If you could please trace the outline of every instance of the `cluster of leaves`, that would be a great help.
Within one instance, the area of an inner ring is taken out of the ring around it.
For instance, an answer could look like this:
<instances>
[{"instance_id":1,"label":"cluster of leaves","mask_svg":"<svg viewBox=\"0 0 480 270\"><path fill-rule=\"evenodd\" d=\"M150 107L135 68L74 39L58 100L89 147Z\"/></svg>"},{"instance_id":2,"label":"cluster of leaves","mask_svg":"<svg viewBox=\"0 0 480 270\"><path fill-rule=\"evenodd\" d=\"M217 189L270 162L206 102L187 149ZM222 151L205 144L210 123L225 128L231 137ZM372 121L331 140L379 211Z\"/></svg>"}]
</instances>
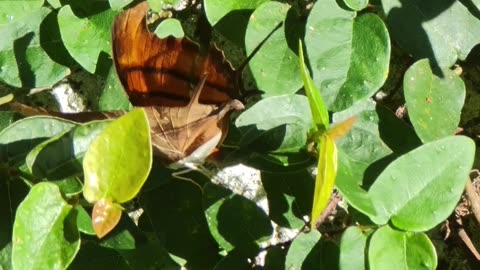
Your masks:
<instances>
[{"instance_id":1,"label":"cluster of leaves","mask_svg":"<svg viewBox=\"0 0 480 270\"><path fill-rule=\"evenodd\" d=\"M435 248L425 232L435 227L450 215L458 202L474 160L475 143L467 137L455 135L465 97L465 86L459 76L449 69L458 59L463 60L480 40L480 21L470 12L474 8L457 1L419 1L381 0L382 16L376 15L366 1L357 0L305 2L299 1L294 5L274 1L204 0L202 4L207 20L214 29L248 54L255 53L248 66L257 88L262 91L260 100L251 105L236 118L222 152L260 170L269 208L268 214L252 201L194 173L186 175L198 184L171 178L170 172L151 160L147 126L142 127L142 112L137 110L114 122L104 121L80 124L50 117L34 117L18 120L13 112L0 112L0 211L2 218L0 225L0 266L6 269L108 268L114 265L120 269L179 269L181 265L191 269L210 269L251 268L253 259L267 243L273 232L272 221L281 227L302 230L292 242L267 247L263 269L317 268L338 269L435 269L438 262ZM0 2L0 81L14 87L39 88L51 86L66 76L76 64L89 72L106 75L109 65L111 23L116 13L132 1L126 0L95 1L18 0ZM398 119L391 111L369 99L385 83L389 70L391 48L390 38L417 60L404 75L403 88L411 126ZM306 233L303 217L318 214L325 201L325 192L333 183L336 171L336 186L345 199L351 219L338 242L314 230ZM112 71L100 98L99 109L112 110L130 107ZM91 219L92 203L102 202L104 218L120 219L119 225L101 241L96 237ZM143 212L136 225L125 213L119 218L120 205L136 196ZM356 120L349 132L334 143L327 130L329 124L338 124L356 115ZM309 145L316 142L319 162L316 184L308 169L314 162ZM182 9L182 1L150 0L152 8L159 10L166 6ZM160 24L160 33L172 31L181 36L178 21L168 20ZM312 95L304 96L301 91L304 81L306 92L319 88L323 105ZM304 41L309 72L304 68L298 39Z\"/></svg>"}]
</instances>

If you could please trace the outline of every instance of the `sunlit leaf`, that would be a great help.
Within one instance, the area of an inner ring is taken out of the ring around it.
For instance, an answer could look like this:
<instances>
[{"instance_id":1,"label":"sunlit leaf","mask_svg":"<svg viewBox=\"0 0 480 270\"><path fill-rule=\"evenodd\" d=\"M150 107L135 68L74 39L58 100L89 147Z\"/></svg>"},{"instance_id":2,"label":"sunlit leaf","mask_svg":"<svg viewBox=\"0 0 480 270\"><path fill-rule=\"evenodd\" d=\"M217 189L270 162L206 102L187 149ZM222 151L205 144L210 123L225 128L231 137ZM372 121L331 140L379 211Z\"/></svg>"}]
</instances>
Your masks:
<instances>
[{"instance_id":1,"label":"sunlit leaf","mask_svg":"<svg viewBox=\"0 0 480 270\"><path fill-rule=\"evenodd\" d=\"M92 225L94 230L97 237L102 238L112 230L117 225L120 220L122 214L122 210L121 206L106 199L101 199L95 203L92 213Z\"/></svg>"},{"instance_id":2,"label":"sunlit leaf","mask_svg":"<svg viewBox=\"0 0 480 270\"><path fill-rule=\"evenodd\" d=\"M317 174L315 184L314 199L313 199L311 227L315 229L315 223L325 208L331 196L333 190L337 169L337 150L334 140L325 134L321 136L318 152L319 152L317 170Z\"/></svg>"},{"instance_id":3,"label":"sunlit leaf","mask_svg":"<svg viewBox=\"0 0 480 270\"><path fill-rule=\"evenodd\" d=\"M356 120L357 116L355 115L351 117L350 117L342 122L341 122L330 128L327 132L327 133L332 140L335 140L345 135L352 127Z\"/></svg>"}]
</instances>

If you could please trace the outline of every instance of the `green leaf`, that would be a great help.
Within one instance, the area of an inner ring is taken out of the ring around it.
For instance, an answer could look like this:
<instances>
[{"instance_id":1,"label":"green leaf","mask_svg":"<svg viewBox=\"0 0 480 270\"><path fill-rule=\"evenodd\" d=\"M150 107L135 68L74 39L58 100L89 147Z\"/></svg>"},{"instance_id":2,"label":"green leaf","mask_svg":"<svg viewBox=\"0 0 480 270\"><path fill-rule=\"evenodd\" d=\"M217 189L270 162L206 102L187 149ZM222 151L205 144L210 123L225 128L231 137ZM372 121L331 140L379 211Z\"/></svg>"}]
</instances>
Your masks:
<instances>
[{"instance_id":1,"label":"green leaf","mask_svg":"<svg viewBox=\"0 0 480 270\"><path fill-rule=\"evenodd\" d=\"M32 188L30 192L17 210L13 232L12 262L15 269L66 269L74 258L80 247L80 240L78 231L76 225L76 212L71 210L74 209L64 201L58 187L50 183L39 183Z\"/></svg>"},{"instance_id":2,"label":"green leaf","mask_svg":"<svg viewBox=\"0 0 480 270\"><path fill-rule=\"evenodd\" d=\"M356 13L345 10L338 6L337 1L317 1L311 11L306 24L305 43L307 50L309 62L312 69L312 76L315 84L320 91L324 101L328 107L334 102L340 89L347 79L347 75L351 64L352 49L353 24Z\"/></svg>"},{"instance_id":3,"label":"green leaf","mask_svg":"<svg viewBox=\"0 0 480 270\"><path fill-rule=\"evenodd\" d=\"M257 8L263 3L270 1L268 0L252 0L248 1L238 0L205 0L203 6L204 4L205 13L209 22L213 26L223 17L230 12L236 10L246 10L250 9L252 10Z\"/></svg>"},{"instance_id":4,"label":"green leaf","mask_svg":"<svg viewBox=\"0 0 480 270\"><path fill-rule=\"evenodd\" d=\"M98 121L73 127L71 129L49 139L36 146L26 157L26 162L29 169L33 176L39 179L46 178L49 180L61 180L70 177L82 174L82 160L90 144L112 121Z\"/></svg>"},{"instance_id":5,"label":"green leaf","mask_svg":"<svg viewBox=\"0 0 480 270\"><path fill-rule=\"evenodd\" d=\"M91 144L84 158L83 163L85 181L83 194L87 201L93 203L103 198L108 199L116 203L122 203L132 199L138 192L147 178L152 165L152 152L149 125L145 111L142 109L137 109L119 118L108 126Z\"/></svg>"},{"instance_id":6,"label":"green leaf","mask_svg":"<svg viewBox=\"0 0 480 270\"><path fill-rule=\"evenodd\" d=\"M300 233L294 240L290 246L286 258L285 265L285 269L303 269L302 265L306 259L309 254L317 245L321 237L320 231L313 230L307 233Z\"/></svg>"},{"instance_id":7,"label":"green leaf","mask_svg":"<svg viewBox=\"0 0 480 270\"><path fill-rule=\"evenodd\" d=\"M315 183L314 195L312 208L311 221L311 226L312 230L315 228L317 219L318 219L325 208L331 196L333 189L337 172L337 149L335 143L332 138L326 134L320 136L320 140L318 152L319 154L318 158L317 173Z\"/></svg>"},{"instance_id":8,"label":"green leaf","mask_svg":"<svg viewBox=\"0 0 480 270\"><path fill-rule=\"evenodd\" d=\"M405 74L404 81L404 92L409 116L417 134L423 142L433 141L447 136L454 135L460 121L461 112L464 104L466 92L464 82L453 71L447 70L443 71L444 78L439 78L433 74L427 59L417 61L417 62L409 68Z\"/></svg>"},{"instance_id":9,"label":"green leaf","mask_svg":"<svg viewBox=\"0 0 480 270\"><path fill-rule=\"evenodd\" d=\"M10 24L16 20L23 19L36 12L40 8L41 8L45 0L17 0L13 1L0 1L0 27L3 25Z\"/></svg>"},{"instance_id":10,"label":"green leaf","mask_svg":"<svg viewBox=\"0 0 480 270\"><path fill-rule=\"evenodd\" d=\"M338 152L338 165L336 181L336 186L349 203L351 205L361 212L367 215L375 215L375 209L370 198L365 189L373 180L371 174L366 172L371 172L376 169L376 165L384 158L392 153L382 140L379 128L381 127L379 117L376 112L375 103L369 100L355 104L355 105L347 110L333 114L333 122L336 123L342 122L353 115L357 115L355 122L350 132L336 141Z\"/></svg>"},{"instance_id":11,"label":"green leaf","mask_svg":"<svg viewBox=\"0 0 480 270\"><path fill-rule=\"evenodd\" d=\"M7 111L0 111L0 132L2 131L17 120L18 116L15 112Z\"/></svg>"},{"instance_id":12,"label":"green leaf","mask_svg":"<svg viewBox=\"0 0 480 270\"><path fill-rule=\"evenodd\" d=\"M53 61L41 46L40 37L40 27L42 22L52 10L42 7L23 15L7 15L7 17L13 16L14 19L9 23L4 25L0 25L0 34L2 37L0 44L0 80L10 85L17 87L31 88L40 87L50 87L70 73L68 68ZM18 1L21 2L33 2L31 1ZM34 5L39 1L33 1Z\"/></svg>"},{"instance_id":13,"label":"green leaf","mask_svg":"<svg viewBox=\"0 0 480 270\"><path fill-rule=\"evenodd\" d=\"M304 148L307 140L307 134L312 125L311 118L311 114L308 107L308 102L305 96L299 95L284 95L282 96L270 97L261 100L245 111L237 118L235 124L242 134L242 138L238 144L241 147L253 144L257 147L253 148L259 152L292 153Z\"/></svg>"},{"instance_id":14,"label":"green leaf","mask_svg":"<svg viewBox=\"0 0 480 270\"><path fill-rule=\"evenodd\" d=\"M227 189L212 183L208 183L204 186L203 193L203 203L210 231L215 239L223 250L230 252L233 248L240 249L250 249L255 242L259 246L271 237L273 230L270 220L264 211L253 202L240 195L238 195Z\"/></svg>"},{"instance_id":15,"label":"green leaf","mask_svg":"<svg viewBox=\"0 0 480 270\"><path fill-rule=\"evenodd\" d=\"M111 68L106 80L105 86L100 96L99 100L98 109L101 111L106 111L131 110L132 106L129 100L129 98L122 86L116 72L115 68Z\"/></svg>"},{"instance_id":16,"label":"green leaf","mask_svg":"<svg viewBox=\"0 0 480 270\"><path fill-rule=\"evenodd\" d=\"M67 49L73 57L83 68L92 73L96 71L98 60L101 53L111 54L111 46L110 42L111 36L111 28L115 14L111 9L88 17L82 18L76 16L72 10L71 5L66 5L59 10L58 19L62 39Z\"/></svg>"},{"instance_id":17,"label":"green leaf","mask_svg":"<svg viewBox=\"0 0 480 270\"><path fill-rule=\"evenodd\" d=\"M76 205L75 207L77 211L77 221L78 230L83 233L86 234L91 235L95 235L95 233L93 229L92 222L91 218L88 212L80 205Z\"/></svg>"},{"instance_id":18,"label":"green leaf","mask_svg":"<svg viewBox=\"0 0 480 270\"><path fill-rule=\"evenodd\" d=\"M154 32L157 36L161 39L165 38L171 35L175 37L176 38L183 38L185 34L183 30L182 26L179 20L171 18L162 21L157 27Z\"/></svg>"},{"instance_id":19,"label":"green leaf","mask_svg":"<svg viewBox=\"0 0 480 270\"><path fill-rule=\"evenodd\" d=\"M60 0L47 0L47 2L51 5L52 5L53 8L57 9L61 7L61 5ZM30 2L29 0L28 2Z\"/></svg>"},{"instance_id":20,"label":"green leaf","mask_svg":"<svg viewBox=\"0 0 480 270\"><path fill-rule=\"evenodd\" d=\"M44 116L40 116L36 117L31 117L20 120L14 123L0 132L0 158L4 163L8 160L15 163L22 161L30 150L34 148L38 144L47 139L71 128L75 125L73 122L63 120L56 118Z\"/></svg>"},{"instance_id":21,"label":"green leaf","mask_svg":"<svg viewBox=\"0 0 480 270\"><path fill-rule=\"evenodd\" d=\"M359 11L365 8L368 4L368 0L344 0L344 3L350 8L354 10Z\"/></svg>"},{"instance_id":22,"label":"green leaf","mask_svg":"<svg viewBox=\"0 0 480 270\"><path fill-rule=\"evenodd\" d=\"M429 230L448 217L454 209L463 191L472 165L475 151L475 143L470 139L463 136L452 136L443 139L428 143L400 157L390 164L380 175L370 189L369 193L376 208L377 215L369 217L377 224L384 224L390 219L396 228L412 231L422 231Z\"/></svg>"},{"instance_id":23,"label":"green leaf","mask_svg":"<svg viewBox=\"0 0 480 270\"><path fill-rule=\"evenodd\" d=\"M294 94L301 86L301 80L299 74L298 58L294 51L289 48L286 38L285 22L290 6L279 2L271 1L263 4L254 11L250 18L245 36L245 47L248 55L252 53L267 37L268 39L261 46L249 63L249 66L258 88L265 93L265 96L288 94Z\"/></svg>"},{"instance_id":24,"label":"green leaf","mask_svg":"<svg viewBox=\"0 0 480 270\"><path fill-rule=\"evenodd\" d=\"M363 234L359 227L349 227L342 235L341 239L340 248L340 269L343 270L351 270L349 269L364 270L365 268L365 258L366 238Z\"/></svg>"},{"instance_id":25,"label":"green leaf","mask_svg":"<svg viewBox=\"0 0 480 270\"><path fill-rule=\"evenodd\" d=\"M428 237L423 233L403 232L395 230L388 226L384 226L377 230L373 235L369 243L368 257L370 269L375 270L392 269L390 270L429 269L436 269L437 263L437 258L434 246L430 241Z\"/></svg>"},{"instance_id":26,"label":"green leaf","mask_svg":"<svg viewBox=\"0 0 480 270\"><path fill-rule=\"evenodd\" d=\"M328 130L329 126L329 118L328 111L319 90L315 86L313 81L310 76L305 63L303 51L303 46L300 40L299 49L299 62L301 75L303 82L305 90L309 103L313 121L314 121L314 128L317 130L324 131Z\"/></svg>"},{"instance_id":27,"label":"green leaf","mask_svg":"<svg viewBox=\"0 0 480 270\"><path fill-rule=\"evenodd\" d=\"M124 7L126 6L134 0L109 0L110 7L114 10L120 10Z\"/></svg>"},{"instance_id":28,"label":"green leaf","mask_svg":"<svg viewBox=\"0 0 480 270\"><path fill-rule=\"evenodd\" d=\"M472 48L480 42L480 22L474 13L473 13L460 1L443 1L427 0L423 1L411 0L382 0L382 5L387 18L387 22L390 27L390 33L394 41L405 49L417 59L429 58L433 67L447 68L453 65L458 59L463 60L466 58Z\"/></svg>"},{"instance_id":29,"label":"green leaf","mask_svg":"<svg viewBox=\"0 0 480 270\"><path fill-rule=\"evenodd\" d=\"M350 66L348 70L346 82L340 88L330 109L334 111L338 111L346 109L362 99L366 99L373 95L384 83L387 77L389 69L391 48L390 45L390 38L386 27L382 19L376 15L368 13L355 19L353 25L352 50Z\"/></svg>"}]
</instances>

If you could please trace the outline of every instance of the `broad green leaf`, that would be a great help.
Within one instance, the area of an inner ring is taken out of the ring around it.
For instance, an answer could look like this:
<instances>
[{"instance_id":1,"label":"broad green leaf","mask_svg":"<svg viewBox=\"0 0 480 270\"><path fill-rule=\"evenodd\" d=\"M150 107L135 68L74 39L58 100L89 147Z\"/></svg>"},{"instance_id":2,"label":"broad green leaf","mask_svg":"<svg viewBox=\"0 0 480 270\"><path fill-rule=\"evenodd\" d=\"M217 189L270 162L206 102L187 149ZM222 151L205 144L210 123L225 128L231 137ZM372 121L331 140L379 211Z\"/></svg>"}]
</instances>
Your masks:
<instances>
[{"instance_id":1,"label":"broad green leaf","mask_svg":"<svg viewBox=\"0 0 480 270\"><path fill-rule=\"evenodd\" d=\"M427 59L417 61L417 62L409 68L405 74L404 81L404 93L409 116L417 134L423 142L433 141L447 136L454 135L460 121L461 112L464 104L466 92L464 82L453 71L447 70L443 71L443 78L440 78L433 74Z\"/></svg>"},{"instance_id":2,"label":"broad green leaf","mask_svg":"<svg viewBox=\"0 0 480 270\"><path fill-rule=\"evenodd\" d=\"M301 80L299 72L298 58L295 52L290 49L287 40L285 25L290 6L276 1L271 1L263 4L254 11L250 17L245 36L245 46L248 56L261 44L260 48L249 62L249 66L258 88L263 91L265 96L270 96L295 93L301 86Z\"/></svg>"},{"instance_id":3,"label":"broad green leaf","mask_svg":"<svg viewBox=\"0 0 480 270\"><path fill-rule=\"evenodd\" d=\"M381 127L380 122L384 123L379 119L380 115L377 114L374 102L369 100L355 104L355 105L347 110L333 114L333 124L342 122L356 114L356 120L351 130L344 136L338 139L336 143L338 150L338 167L336 181L336 185L349 204L368 216L376 214L375 209L371 200L367 193L366 189L373 180L371 173L373 171L373 178L383 167L377 168L379 163L392 152L383 141L379 130Z\"/></svg>"},{"instance_id":4,"label":"broad green leaf","mask_svg":"<svg viewBox=\"0 0 480 270\"><path fill-rule=\"evenodd\" d=\"M248 1L238 0L205 0L203 5L204 5L205 12L208 20L212 26L213 26L223 17L227 14L232 11L239 10L248 10L248 9L252 10L257 8L263 3L270 1L268 0L252 0Z\"/></svg>"},{"instance_id":5,"label":"broad green leaf","mask_svg":"<svg viewBox=\"0 0 480 270\"><path fill-rule=\"evenodd\" d=\"M373 270L382 270L386 269L397 270L423 269L425 270L436 269L437 263L437 257L435 249L428 236L423 233L405 232L395 230L388 226L383 226L374 233L369 243L368 258L369 267Z\"/></svg>"},{"instance_id":6,"label":"broad green leaf","mask_svg":"<svg viewBox=\"0 0 480 270\"><path fill-rule=\"evenodd\" d=\"M286 258L285 265L285 269L303 269L302 265L306 259L309 254L317 245L320 240L321 236L320 232L316 230L312 230L307 233L300 233L294 240L290 246Z\"/></svg>"},{"instance_id":7,"label":"broad green leaf","mask_svg":"<svg viewBox=\"0 0 480 270\"><path fill-rule=\"evenodd\" d=\"M134 0L109 0L110 7L114 10L120 10L124 7L126 6Z\"/></svg>"},{"instance_id":8,"label":"broad green leaf","mask_svg":"<svg viewBox=\"0 0 480 270\"><path fill-rule=\"evenodd\" d=\"M344 3L350 8L354 10L359 11L365 8L368 4L368 0L344 0Z\"/></svg>"},{"instance_id":9,"label":"broad green leaf","mask_svg":"<svg viewBox=\"0 0 480 270\"><path fill-rule=\"evenodd\" d=\"M15 112L7 111L0 111L0 132L2 131L17 120L18 116Z\"/></svg>"},{"instance_id":10,"label":"broad green leaf","mask_svg":"<svg viewBox=\"0 0 480 270\"><path fill-rule=\"evenodd\" d=\"M65 202L57 186L50 183L39 183L32 188L30 192L17 210L13 232L12 262L15 269L66 269L74 258L80 247L80 241L79 234L76 224L76 213L71 206Z\"/></svg>"},{"instance_id":11,"label":"broad green leaf","mask_svg":"<svg viewBox=\"0 0 480 270\"><path fill-rule=\"evenodd\" d=\"M235 124L240 130L242 137L238 144L241 147L254 144L256 151L261 152L290 153L296 152L305 147L307 139L307 134L312 125L311 118L311 114L308 107L308 102L305 96L299 95L284 95L263 99L248 109L243 112L236 120Z\"/></svg>"},{"instance_id":12,"label":"broad green leaf","mask_svg":"<svg viewBox=\"0 0 480 270\"><path fill-rule=\"evenodd\" d=\"M26 160L27 165L33 176L40 179L45 178L49 180L61 180L70 177L82 174L82 160L90 144L102 130L108 126L112 121L106 121L98 121L76 126L45 141L38 145L27 155Z\"/></svg>"},{"instance_id":13,"label":"broad green leaf","mask_svg":"<svg viewBox=\"0 0 480 270\"><path fill-rule=\"evenodd\" d=\"M132 106L126 93L121 84L116 72L115 68L111 68L106 80L105 86L100 96L98 106L99 111L110 111L127 110L131 110Z\"/></svg>"},{"instance_id":14,"label":"broad green leaf","mask_svg":"<svg viewBox=\"0 0 480 270\"><path fill-rule=\"evenodd\" d=\"M28 16L37 11L43 6L44 0L13 0L7 1L3 0L5 1L0 1L0 26L5 25L11 24L12 22L17 20L21 20Z\"/></svg>"},{"instance_id":15,"label":"broad green leaf","mask_svg":"<svg viewBox=\"0 0 480 270\"><path fill-rule=\"evenodd\" d=\"M139 191L148 176L152 163L152 152L149 126L146 114L143 109L136 109L118 119L105 128L101 134L97 136L88 149L83 161L85 181L83 193L87 201L93 203L103 198L108 199L116 203L122 203L132 199Z\"/></svg>"},{"instance_id":16,"label":"broad green leaf","mask_svg":"<svg viewBox=\"0 0 480 270\"><path fill-rule=\"evenodd\" d=\"M306 24L305 43L307 50L309 62L311 67L313 80L316 86L321 92L325 104L329 107L335 100L340 89L347 79L347 75L351 64L353 27L355 12L345 10L338 6L337 1L317 1L310 13Z\"/></svg>"},{"instance_id":17,"label":"broad green leaf","mask_svg":"<svg viewBox=\"0 0 480 270\"><path fill-rule=\"evenodd\" d=\"M187 181L178 181L178 179L174 179L161 187L148 192L143 192L140 198L140 206L145 210L140 218L138 227L143 231L154 233L165 245L167 252L176 257L180 257L187 261L188 268L203 269L212 269L219 259L219 249L218 245L212 237L208 227L202 204L203 197L202 192L197 186ZM170 220L175 222L165 222Z\"/></svg>"},{"instance_id":18,"label":"broad green leaf","mask_svg":"<svg viewBox=\"0 0 480 270\"><path fill-rule=\"evenodd\" d=\"M463 136L453 136L428 143L400 157L390 164L379 176L369 190L369 194L376 208L377 215L370 218L377 224L386 224L390 218L393 225L400 229L411 231L424 231L429 230L448 217L453 211L464 189L473 161L475 150L475 143L470 139Z\"/></svg>"},{"instance_id":19,"label":"broad green leaf","mask_svg":"<svg viewBox=\"0 0 480 270\"><path fill-rule=\"evenodd\" d=\"M329 200L332 193L337 172L337 148L334 141L326 134L320 136L320 140L318 152L319 154L318 158L317 173L315 183L314 195L312 208L311 221L311 228L314 229L316 225L316 222L325 208Z\"/></svg>"},{"instance_id":20,"label":"broad green leaf","mask_svg":"<svg viewBox=\"0 0 480 270\"><path fill-rule=\"evenodd\" d=\"M432 66L438 66L442 68L447 68L453 65L458 59L463 60L466 58L472 48L480 42L480 22L474 13L473 13L460 1L448 1L426 0L422 1L412 0L382 0L382 5L385 12L390 33L394 41L405 49L417 59L428 58L431 62Z\"/></svg>"},{"instance_id":21,"label":"broad green leaf","mask_svg":"<svg viewBox=\"0 0 480 270\"><path fill-rule=\"evenodd\" d=\"M88 17L80 18L75 15L70 5L66 5L60 9L58 16L59 25L62 39L67 49L76 61L89 72L94 73L96 70L99 57L102 52L107 54L111 54L111 46L110 42L111 34L111 26L116 13L112 10L108 10Z\"/></svg>"},{"instance_id":22,"label":"broad green leaf","mask_svg":"<svg viewBox=\"0 0 480 270\"><path fill-rule=\"evenodd\" d=\"M303 51L303 46L300 40L299 45L299 59L300 71L304 86L305 91L308 98L309 103L313 121L314 121L314 129L322 131L328 130L329 126L329 118L328 111L323 100L323 99L310 76L305 63Z\"/></svg>"},{"instance_id":23,"label":"broad green leaf","mask_svg":"<svg viewBox=\"0 0 480 270\"><path fill-rule=\"evenodd\" d=\"M162 21L156 28L154 33L161 39L165 38L171 35L177 38L183 38L185 34L183 30L182 26L179 20L171 18Z\"/></svg>"},{"instance_id":24,"label":"broad green leaf","mask_svg":"<svg viewBox=\"0 0 480 270\"><path fill-rule=\"evenodd\" d=\"M352 50L350 65L345 83L340 88L330 109L334 111L338 111L346 109L362 99L366 99L373 95L384 83L388 75L390 60L390 39L387 28L381 18L376 15L369 13L356 18L353 23Z\"/></svg>"},{"instance_id":25,"label":"broad green leaf","mask_svg":"<svg viewBox=\"0 0 480 270\"><path fill-rule=\"evenodd\" d=\"M233 248L240 249L250 249L255 242L258 246L270 238L273 232L270 220L264 211L253 202L240 195L238 195L227 189L211 183L207 183L204 187L203 192L203 203L208 224L211 233L222 249L229 253Z\"/></svg>"},{"instance_id":26,"label":"broad green leaf","mask_svg":"<svg viewBox=\"0 0 480 270\"><path fill-rule=\"evenodd\" d=\"M44 140L63 132L71 128L75 125L73 122L63 120L56 118L45 116L39 116L37 117L31 117L20 120L14 123L0 132L0 158L4 163L8 160L15 163L22 161L29 151Z\"/></svg>"},{"instance_id":27,"label":"broad green leaf","mask_svg":"<svg viewBox=\"0 0 480 270\"><path fill-rule=\"evenodd\" d=\"M102 238L112 230L113 230L120 220L122 214L122 210L121 206L108 200L108 199L103 198L96 202L95 203L92 212L92 226L98 238Z\"/></svg>"},{"instance_id":28,"label":"broad green leaf","mask_svg":"<svg viewBox=\"0 0 480 270\"><path fill-rule=\"evenodd\" d=\"M41 46L40 35L40 31L41 23L51 11L49 8L41 7L30 13L28 13L23 16L18 16L8 24L0 25L0 34L2 37L0 44L0 80L10 85L17 87L31 88L40 87L50 87L70 73L68 68L53 61ZM34 4L39 1L28 1ZM7 15L14 17L16 15Z\"/></svg>"},{"instance_id":29,"label":"broad green leaf","mask_svg":"<svg viewBox=\"0 0 480 270\"><path fill-rule=\"evenodd\" d=\"M52 5L53 8L57 9L61 7L61 5L60 0L47 0L47 2L51 5Z\"/></svg>"},{"instance_id":30,"label":"broad green leaf","mask_svg":"<svg viewBox=\"0 0 480 270\"><path fill-rule=\"evenodd\" d=\"M366 239L359 227L349 227L342 235L341 239L340 248L340 260L339 262L341 270L351 270L349 269L364 270L365 268L365 257Z\"/></svg>"},{"instance_id":31,"label":"broad green leaf","mask_svg":"<svg viewBox=\"0 0 480 270\"><path fill-rule=\"evenodd\" d=\"M313 198L314 182L311 173L306 169L303 170L283 172L271 172L261 171L261 181L267 197L269 213L268 213L271 220L279 226L294 229L301 229L305 224L303 217L311 214L311 210Z\"/></svg>"}]
</instances>

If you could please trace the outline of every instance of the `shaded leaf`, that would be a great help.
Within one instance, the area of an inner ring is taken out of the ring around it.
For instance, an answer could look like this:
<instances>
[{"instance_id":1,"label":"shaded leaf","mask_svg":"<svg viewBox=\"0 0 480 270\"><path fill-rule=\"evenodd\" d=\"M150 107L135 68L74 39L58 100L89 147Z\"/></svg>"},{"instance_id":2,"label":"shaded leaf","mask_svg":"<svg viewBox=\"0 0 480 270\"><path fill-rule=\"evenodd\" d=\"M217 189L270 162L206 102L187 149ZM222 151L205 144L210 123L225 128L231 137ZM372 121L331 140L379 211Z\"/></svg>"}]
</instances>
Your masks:
<instances>
[{"instance_id":1,"label":"shaded leaf","mask_svg":"<svg viewBox=\"0 0 480 270\"><path fill-rule=\"evenodd\" d=\"M461 112L464 104L466 92L464 82L453 71L447 70L443 71L444 77L440 78L433 74L428 60L424 59L417 62L409 68L405 74L404 81L404 93L409 116L417 134L423 142L433 141L447 136L454 135L460 121Z\"/></svg>"},{"instance_id":2,"label":"shaded leaf","mask_svg":"<svg viewBox=\"0 0 480 270\"><path fill-rule=\"evenodd\" d=\"M389 219L398 228L410 231L424 231L432 228L445 219L452 213L462 193L472 165L475 151L474 142L469 138L461 136L453 136L428 143L400 157L390 164L379 176L368 192L376 208L377 215L370 217L376 224L385 224Z\"/></svg>"},{"instance_id":3,"label":"shaded leaf","mask_svg":"<svg viewBox=\"0 0 480 270\"><path fill-rule=\"evenodd\" d=\"M270 96L295 93L301 86L301 79L299 75L298 57L289 47L286 38L284 25L290 6L279 2L271 1L263 4L254 11L250 18L245 36L245 46L248 56L268 37L250 61L249 66L258 88L265 93L264 96Z\"/></svg>"},{"instance_id":4,"label":"shaded leaf","mask_svg":"<svg viewBox=\"0 0 480 270\"><path fill-rule=\"evenodd\" d=\"M117 203L122 203L134 198L146 180L150 171L152 162L152 152L149 125L145 111L142 109L136 109L121 117L116 120L103 130L101 134L97 136L88 149L83 161L85 180L83 194L87 201L93 203L103 198L105 198Z\"/></svg>"},{"instance_id":5,"label":"shaded leaf","mask_svg":"<svg viewBox=\"0 0 480 270\"><path fill-rule=\"evenodd\" d=\"M132 110L132 106L126 93L122 86L114 68L111 68L107 77L104 89L100 96L99 100L98 109L102 111Z\"/></svg>"},{"instance_id":6,"label":"shaded leaf","mask_svg":"<svg viewBox=\"0 0 480 270\"><path fill-rule=\"evenodd\" d=\"M80 205L76 205L75 207L77 211L77 226L79 231L86 234L91 235L95 235L95 231L93 230L92 221L92 220L88 212Z\"/></svg>"},{"instance_id":7,"label":"shaded leaf","mask_svg":"<svg viewBox=\"0 0 480 270\"><path fill-rule=\"evenodd\" d=\"M12 259L13 267L17 269L66 269L74 258L80 247L80 240L78 230L76 226L76 212L72 210L72 206L68 205L63 199L59 191L58 187L50 183L39 183L33 187L25 199L20 205L16 214L13 230L13 236Z\"/></svg>"},{"instance_id":8,"label":"shaded leaf","mask_svg":"<svg viewBox=\"0 0 480 270\"><path fill-rule=\"evenodd\" d=\"M434 67L438 66L442 68L447 68L453 65L458 59L464 60L474 46L480 42L480 22L476 16L467 9L461 1L449 0L442 1L430 0L416 1L418 0L382 0L382 5L387 18L391 36L400 46L404 48L417 59L429 58Z\"/></svg>"},{"instance_id":9,"label":"shaded leaf","mask_svg":"<svg viewBox=\"0 0 480 270\"><path fill-rule=\"evenodd\" d=\"M320 239L321 235L317 230L313 230L307 233L300 233L294 240L290 246L286 258L285 265L285 269L303 269L302 265L307 257L317 245Z\"/></svg>"},{"instance_id":10,"label":"shaded leaf","mask_svg":"<svg viewBox=\"0 0 480 270\"><path fill-rule=\"evenodd\" d=\"M423 233L403 232L392 229L388 226L384 226L377 230L373 235L369 243L368 257L370 269L374 270L393 269L391 270L424 269L436 269L437 263L437 258L434 246L430 241L427 235Z\"/></svg>"}]
</instances>

